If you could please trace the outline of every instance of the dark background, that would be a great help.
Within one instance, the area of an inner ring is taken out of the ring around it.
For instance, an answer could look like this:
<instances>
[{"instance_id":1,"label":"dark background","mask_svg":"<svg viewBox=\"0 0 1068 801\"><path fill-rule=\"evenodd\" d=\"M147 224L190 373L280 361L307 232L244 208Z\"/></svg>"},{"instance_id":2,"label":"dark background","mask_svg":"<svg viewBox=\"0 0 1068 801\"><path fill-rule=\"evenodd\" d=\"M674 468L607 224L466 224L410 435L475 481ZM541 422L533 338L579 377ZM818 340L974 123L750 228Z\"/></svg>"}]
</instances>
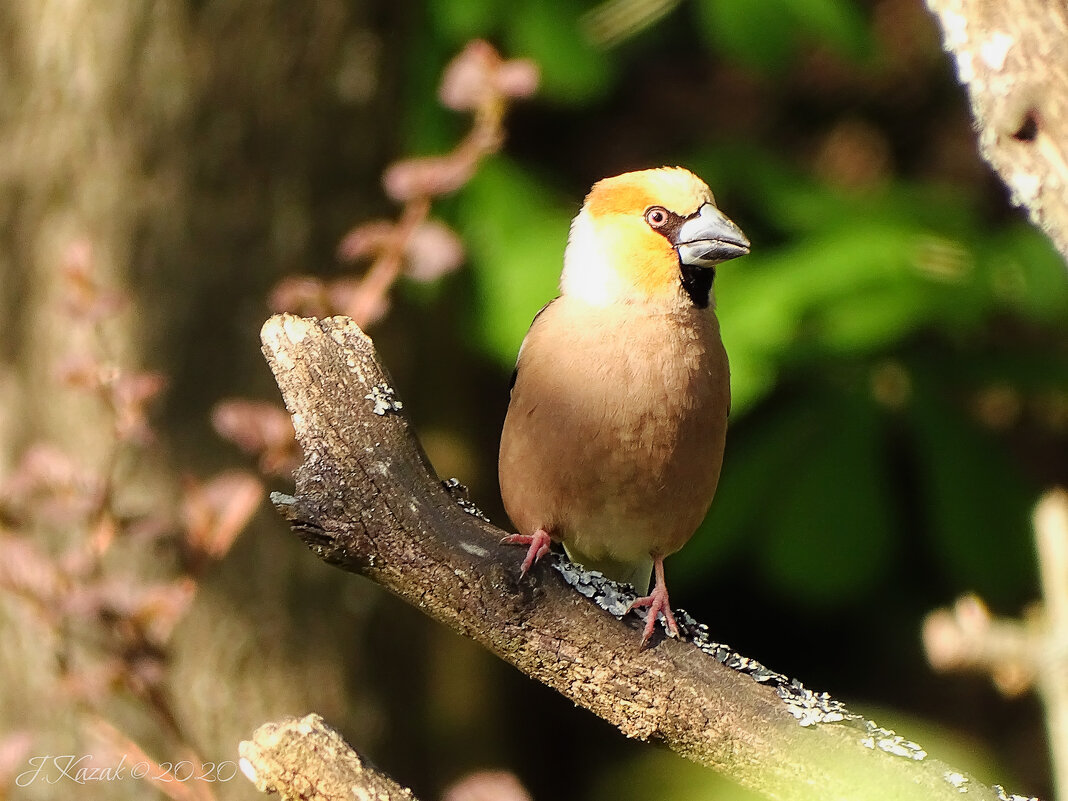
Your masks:
<instances>
[{"instance_id":1,"label":"dark background","mask_svg":"<svg viewBox=\"0 0 1068 801\"><path fill-rule=\"evenodd\" d=\"M468 257L462 269L431 284L399 281L390 314L370 330L437 470L469 485L473 500L503 525L494 464L513 359L532 316L554 293L569 222L593 180L630 169L679 163L699 174L753 243L752 255L719 270L716 293L735 399L722 482L709 518L690 544L666 564L673 599L741 652L844 700L952 763L1019 792L1049 794L1041 709L1032 696L1006 701L984 677L935 675L925 661L919 631L926 613L974 591L998 613L1015 616L1038 595L1029 513L1042 491L1068 479L1068 286L1063 263L977 156L970 118L933 19L918 0L701 0L674 4L616 42L599 41L589 12L618 13L621 5L542 0L399 3L188 1L70 12L0 10L5 69L0 72L0 257L4 415L0 467L41 436L93 454L93 417L49 400L45 365L64 349L63 328L53 315L58 255L73 236L89 238L104 280L131 293L135 308L117 335L128 358L167 374L169 390L159 409L161 471L172 476L252 463L210 429L211 408L223 397L276 398L257 340L270 288L288 274L338 277L337 243L355 223L395 213L378 180L393 159L450 150L470 123L436 101L440 71L471 37L486 37L507 57L530 57L543 71L540 93L510 110L505 148L433 211L463 238ZM632 741L361 580L322 566L265 510L203 588L176 645L174 681L187 723L215 759L271 715L320 711L379 765L427 799L468 771L492 766L514 771L537 798L741 798L741 792L657 749ZM37 710L43 742L74 725L61 712ZM25 688L26 663L11 658L7 686ZM238 781L215 789L224 797L253 794Z\"/></svg>"}]
</instances>

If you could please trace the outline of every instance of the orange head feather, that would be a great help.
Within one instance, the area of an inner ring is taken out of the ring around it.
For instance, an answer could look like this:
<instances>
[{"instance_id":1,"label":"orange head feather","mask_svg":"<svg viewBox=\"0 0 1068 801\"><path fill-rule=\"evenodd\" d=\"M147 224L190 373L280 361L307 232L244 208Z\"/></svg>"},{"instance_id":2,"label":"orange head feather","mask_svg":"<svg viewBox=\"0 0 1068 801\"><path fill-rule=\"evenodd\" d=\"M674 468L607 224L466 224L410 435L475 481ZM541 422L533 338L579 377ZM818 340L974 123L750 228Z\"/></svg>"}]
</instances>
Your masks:
<instances>
[{"instance_id":1,"label":"orange head feather","mask_svg":"<svg viewBox=\"0 0 1068 801\"><path fill-rule=\"evenodd\" d=\"M680 297L679 258L671 242L647 222L645 215L650 208L659 206L681 217L689 217L707 203L715 203L708 186L685 168L665 167L627 173L596 182L587 196L582 210L573 222L561 282L562 292L579 296L601 306L614 302L673 302Z\"/></svg>"}]
</instances>

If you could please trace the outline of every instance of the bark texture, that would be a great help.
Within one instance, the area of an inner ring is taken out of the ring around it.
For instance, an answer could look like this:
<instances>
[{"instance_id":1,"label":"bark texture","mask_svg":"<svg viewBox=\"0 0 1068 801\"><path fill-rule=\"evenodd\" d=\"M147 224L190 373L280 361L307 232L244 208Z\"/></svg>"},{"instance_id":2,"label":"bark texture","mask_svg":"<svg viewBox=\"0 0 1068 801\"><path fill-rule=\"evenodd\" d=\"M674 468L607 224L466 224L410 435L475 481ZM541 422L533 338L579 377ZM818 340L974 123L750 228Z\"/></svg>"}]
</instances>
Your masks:
<instances>
[{"instance_id":1,"label":"bark texture","mask_svg":"<svg viewBox=\"0 0 1068 801\"><path fill-rule=\"evenodd\" d=\"M344 740L338 732L326 725L319 715L311 714L299 719L291 718L264 724L255 731L251 740L240 743L241 768L261 792L278 793L284 801L417 801L411 791L369 766Z\"/></svg>"},{"instance_id":2,"label":"bark texture","mask_svg":"<svg viewBox=\"0 0 1068 801\"><path fill-rule=\"evenodd\" d=\"M395 40L403 8L357 0L149 0L131 3L84 0L0 3L0 451L0 485L16 471L29 449L41 442L62 450L90 476L110 471L121 477L123 493L115 502L130 516L160 513L173 504L149 501L172 489L176 506L184 470L205 470L220 446L206 421L211 405L225 395L274 390L260 363L249 358L263 314L261 300L278 276L301 265L330 263L339 233L382 203L376 177L385 154L395 148L392 80L404 48L382 46ZM172 686L199 690L181 694L181 716L205 759L229 752L254 724L290 709L315 707L359 734L373 731L365 687L339 678L359 673L361 656L339 645L362 632L362 620L349 618L350 631L317 630L306 620L320 586L289 570L293 550L267 536L213 573L175 642ZM62 641L52 636L39 610L6 592L0 599L0 733L33 730L36 743L62 754L86 752L80 697L113 701L123 690L101 680L59 692L57 664L82 666L81 651L99 646L77 626ZM56 375L85 363L82 353L102 346L108 361L169 374L164 442L143 463L126 454L110 468L115 434L99 397L73 390ZM84 265L100 285L132 298L123 313L87 331L71 324L67 270ZM106 709L109 717L159 759L177 758L175 751L124 695ZM71 793L81 801L144 798L144 786L129 782L88 782ZM159 549L137 545L117 569L153 579L172 564ZM60 552L81 533L60 525L54 537L34 541ZM55 788L42 782L18 791L29 801L54 795ZM281 644L298 634L308 647L294 651ZM287 597L275 591L289 582L306 582ZM294 679L308 673L322 677L315 683Z\"/></svg>"},{"instance_id":3,"label":"bark texture","mask_svg":"<svg viewBox=\"0 0 1068 801\"><path fill-rule=\"evenodd\" d=\"M709 642L692 620L682 625L698 642L662 639L639 651L639 619L620 617L628 596L561 562L552 569L545 559L525 580L518 577L519 550L498 544L504 532L486 522L476 508L433 475L369 338L348 318L311 319L279 314L266 322L261 335L266 355L293 418L305 461L297 471L295 497L276 494L273 502L312 551L330 564L368 577L619 728L627 736L662 742L676 751L774 799L918 799L957 799L966 784L972 798L995 799L998 794L926 755L921 748L717 644Z\"/></svg>"},{"instance_id":4,"label":"bark texture","mask_svg":"<svg viewBox=\"0 0 1068 801\"><path fill-rule=\"evenodd\" d=\"M1025 207L1032 221L1048 235L1061 254L1068 260L1068 4L1058 0L926 0L942 26L944 47L953 56L959 80L967 90L978 131L980 152L1008 186L1013 204Z\"/></svg>"}]
</instances>

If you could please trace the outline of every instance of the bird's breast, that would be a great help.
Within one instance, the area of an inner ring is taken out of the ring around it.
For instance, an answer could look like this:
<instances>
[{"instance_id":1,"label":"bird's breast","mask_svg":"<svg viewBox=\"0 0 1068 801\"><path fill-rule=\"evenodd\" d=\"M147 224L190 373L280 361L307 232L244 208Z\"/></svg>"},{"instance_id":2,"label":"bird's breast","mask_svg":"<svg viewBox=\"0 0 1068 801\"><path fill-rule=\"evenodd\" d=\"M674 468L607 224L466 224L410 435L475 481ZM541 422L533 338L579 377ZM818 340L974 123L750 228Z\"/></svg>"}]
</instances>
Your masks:
<instances>
[{"instance_id":1,"label":"bird's breast","mask_svg":"<svg viewBox=\"0 0 1068 801\"><path fill-rule=\"evenodd\" d=\"M511 519L522 530L542 527L585 553L624 559L677 550L692 534L706 512L718 481L729 405L729 374L716 320L711 311L692 308L657 315L628 307L592 308L563 297L554 302L539 316L525 340L501 443L500 472L502 495Z\"/></svg>"}]
</instances>

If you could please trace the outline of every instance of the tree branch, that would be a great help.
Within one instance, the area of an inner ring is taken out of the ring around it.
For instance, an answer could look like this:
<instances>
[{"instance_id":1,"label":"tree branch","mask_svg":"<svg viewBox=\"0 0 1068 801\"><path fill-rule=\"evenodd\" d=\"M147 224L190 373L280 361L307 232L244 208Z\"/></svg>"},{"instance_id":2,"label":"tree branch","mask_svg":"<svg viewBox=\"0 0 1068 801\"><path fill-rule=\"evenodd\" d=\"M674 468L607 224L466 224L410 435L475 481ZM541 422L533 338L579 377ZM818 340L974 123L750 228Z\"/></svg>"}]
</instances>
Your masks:
<instances>
[{"instance_id":1,"label":"tree branch","mask_svg":"<svg viewBox=\"0 0 1068 801\"><path fill-rule=\"evenodd\" d=\"M1033 516L1033 523L1042 589L1043 600L1029 609L1021 620L993 618L979 597L970 594L958 600L952 610L940 609L928 615L924 625L924 639L929 661L936 670L977 670L990 673L997 687L1006 695L1016 695L1034 686L1040 694L1045 712L1056 796L1064 799L1068 790L1068 657L1068 490L1056 489L1046 493L1037 504Z\"/></svg>"},{"instance_id":2,"label":"tree branch","mask_svg":"<svg viewBox=\"0 0 1068 801\"><path fill-rule=\"evenodd\" d=\"M240 743L241 769L262 793L278 793L286 801L417 801L411 791L365 764L359 755L348 745L337 731L327 726L319 715L310 714L301 719L289 718L261 725L254 733L251 740Z\"/></svg>"},{"instance_id":3,"label":"tree branch","mask_svg":"<svg viewBox=\"0 0 1068 801\"><path fill-rule=\"evenodd\" d=\"M451 482L438 482L401 412L402 407L368 337L348 318L312 319L277 314L262 330L264 351L292 417L305 459L296 474L295 497L275 494L274 503L300 537L324 561L373 580L619 728L627 736L663 742L672 749L774 799L957 801L964 786L972 799L1006 798L998 788L988 789L925 754L920 747L845 710L841 705L708 639L707 630L682 613L679 624L687 641L663 639L640 651L637 617L620 618L632 593L562 560L546 560L520 581L516 549L498 544L504 532L490 525Z\"/></svg>"},{"instance_id":4,"label":"tree branch","mask_svg":"<svg viewBox=\"0 0 1068 801\"><path fill-rule=\"evenodd\" d=\"M967 89L978 130L980 152L1008 186L1013 204L1025 206L1033 222L1046 232L1064 258L1068 261L1068 4L1054 0L927 0L927 5L940 21L945 49L954 57L959 80Z\"/></svg>"}]
</instances>

